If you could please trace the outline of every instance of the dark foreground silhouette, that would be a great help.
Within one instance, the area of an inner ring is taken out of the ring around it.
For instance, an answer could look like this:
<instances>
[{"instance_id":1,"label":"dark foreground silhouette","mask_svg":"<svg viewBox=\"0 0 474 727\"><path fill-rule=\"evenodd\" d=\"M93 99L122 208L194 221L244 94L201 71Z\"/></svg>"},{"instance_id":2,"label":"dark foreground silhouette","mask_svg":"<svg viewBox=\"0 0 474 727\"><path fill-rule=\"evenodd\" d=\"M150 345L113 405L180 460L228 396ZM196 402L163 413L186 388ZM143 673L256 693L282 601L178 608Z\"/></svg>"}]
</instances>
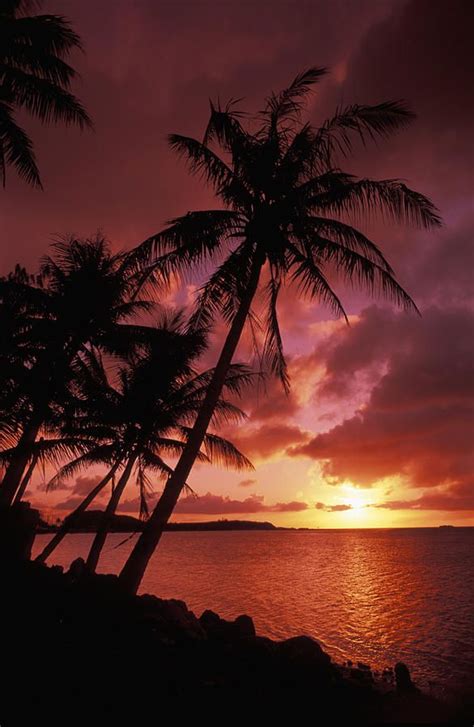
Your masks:
<instances>
[{"instance_id":1,"label":"dark foreground silhouette","mask_svg":"<svg viewBox=\"0 0 474 727\"><path fill-rule=\"evenodd\" d=\"M214 713L223 717L247 712L249 717L261 711L267 716L287 707L296 721L310 709L316 724L357 723L401 722L406 723L459 721L463 717L416 688L405 665L399 664L382 675L374 675L366 664L337 666L313 639L303 635L280 642L257 636L251 617L244 615L230 622L207 610L198 619L182 601L165 601L150 595L132 596L124 592L116 576L88 574L81 559L76 560L67 573L30 561L3 562L0 574L3 587L1 633L4 670L0 716L1 726L35 724L116 724L147 725L162 722L164 708L173 708L173 715L205 708L202 718Z\"/></svg>"}]
</instances>

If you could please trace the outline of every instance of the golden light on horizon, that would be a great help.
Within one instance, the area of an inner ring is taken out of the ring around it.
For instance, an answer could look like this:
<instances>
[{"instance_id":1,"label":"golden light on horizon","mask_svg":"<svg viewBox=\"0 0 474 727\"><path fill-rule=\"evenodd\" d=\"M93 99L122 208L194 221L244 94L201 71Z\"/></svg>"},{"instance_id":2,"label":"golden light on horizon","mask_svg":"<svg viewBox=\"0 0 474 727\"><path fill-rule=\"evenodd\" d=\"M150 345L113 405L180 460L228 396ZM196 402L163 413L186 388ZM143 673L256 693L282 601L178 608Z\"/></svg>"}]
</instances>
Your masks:
<instances>
[{"instance_id":1,"label":"golden light on horizon","mask_svg":"<svg viewBox=\"0 0 474 727\"><path fill-rule=\"evenodd\" d=\"M374 494L372 490L363 490L354 486L350 481L342 485L342 498L345 504L350 505L353 510L362 509L374 501Z\"/></svg>"}]
</instances>

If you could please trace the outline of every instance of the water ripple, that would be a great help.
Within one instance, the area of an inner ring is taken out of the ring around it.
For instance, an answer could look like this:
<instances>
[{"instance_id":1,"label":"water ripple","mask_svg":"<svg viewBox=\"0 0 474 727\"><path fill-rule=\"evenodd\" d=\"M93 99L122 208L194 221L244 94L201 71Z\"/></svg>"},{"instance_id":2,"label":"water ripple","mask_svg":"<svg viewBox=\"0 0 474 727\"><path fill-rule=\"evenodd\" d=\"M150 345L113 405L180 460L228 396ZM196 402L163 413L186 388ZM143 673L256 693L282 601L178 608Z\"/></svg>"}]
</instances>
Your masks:
<instances>
[{"instance_id":1,"label":"water ripple","mask_svg":"<svg viewBox=\"0 0 474 727\"><path fill-rule=\"evenodd\" d=\"M457 528L452 530L431 529L359 531L191 532L167 533L152 561L143 584L143 590L167 598L181 598L198 614L209 607L230 619L245 611L254 617L258 633L279 639L302 633L314 636L336 660L349 658L366 662L379 670L400 660L408 662L419 684L468 684L474 673L474 570L472 564L474 529ZM130 549L130 542L116 549L124 535L109 536L101 564L103 572L118 572ZM86 554L92 536L76 535L69 537L55 553L54 562L66 565L75 557ZM49 536L38 536L35 546L40 550Z\"/></svg>"}]
</instances>

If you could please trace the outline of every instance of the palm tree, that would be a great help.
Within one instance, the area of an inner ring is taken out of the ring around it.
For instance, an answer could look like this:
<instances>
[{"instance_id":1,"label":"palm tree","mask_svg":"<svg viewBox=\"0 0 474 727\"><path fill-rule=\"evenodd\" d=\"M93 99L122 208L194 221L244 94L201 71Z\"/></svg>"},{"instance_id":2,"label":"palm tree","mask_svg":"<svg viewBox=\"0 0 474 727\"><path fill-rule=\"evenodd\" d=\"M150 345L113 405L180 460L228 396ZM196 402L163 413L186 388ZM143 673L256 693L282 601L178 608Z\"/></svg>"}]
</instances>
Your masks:
<instances>
[{"instance_id":1,"label":"palm tree","mask_svg":"<svg viewBox=\"0 0 474 727\"><path fill-rule=\"evenodd\" d=\"M7 464L0 490L0 505L9 507L14 498L31 457L38 434L67 398L81 364L81 357L87 357L96 349L115 355L121 355L132 350L144 337L147 327L127 321L143 311L149 311L153 303L135 298L137 278L124 253L111 254L107 241L99 237L89 240L69 240L53 244L53 255L44 257L40 270L40 285L33 285L13 279L0 279L0 316L11 322L11 332L4 338L0 358L8 362L8 385L1 405L6 414L2 431L8 450L3 457ZM9 413L6 406L14 401Z\"/></svg>"},{"instance_id":2,"label":"palm tree","mask_svg":"<svg viewBox=\"0 0 474 727\"><path fill-rule=\"evenodd\" d=\"M218 267L200 291L194 320L201 325L220 311L230 327L205 399L183 453L165 488L164 493L119 576L126 587L135 592L193 465L214 410L225 378L259 287L266 301L266 336L264 352L272 370L278 374L286 388L289 384L277 314L278 296L283 284L295 284L300 292L329 306L336 315L346 315L327 274L341 274L348 282L380 294L409 309L416 309L412 300L394 279L393 271L377 245L349 223L352 217L377 214L391 222L404 222L430 228L441 224L434 205L425 197L398 180L375 180L356 177L340 169L338 160L351 152L353 135L359 139L383 138L407 124L413 116L402 102L388 102L372 106L355 105L340 109L317 129L300 121L304 100L312 88L326 72L323 68L311 68L295 78L288 88L268 98L264 109L244 127L243 115L232 101L224 108L213 106L203 141L177 135L169 136L171 148L187 159L192 173L198 174L211 184L223 209L192 212L172 221L169 226L140 245L135 252L136 265L150 265L166 279L196 266L219 261ZM221 147L223 156L217 154L212 145ZM266 282L261 284L263 270Z\"/></svg>"},{"instance_id":3,"label":"palm tree","mask_svg":"<svg viewBox=\"0 0 474 727\"><path fill-rule=\"evenodd\" d=\"M36 302L35 278L24 269L17 265L14 271L0 278L0 449L5 449L14 445L17 428L25 413L24 398L22 392L25 375L34 361L38 351L32 332L38 313Z\"/></svg>"},{"instance_id":4,"label":"palm tree","mask_svg":"<svg viewBox=\"0 0 474 727\"><path fill-rule=\"evenodd\" d=\"M149 473L153 473L162 478L170 475L172 470L165 458L179 456L182 452L192 424L205 396L212 371L197 373L193 366L207 344L204 330L186 331L180 315L162 320L147 351L143 351L118 371L118 386L111 385L103 378L97 390L88 392L82 417L77 411L71 421L71 430L76 436L97 437L97 446L61 469L55 478L64 479L92 462L118 465L121 470L118 482L114 487L89 553L87 564L90 571L95 571L113 517L134 469L140 494L140 515L147 517L147 491L150 486ZM231 443L217 435L207 433L198 457L201 461L215 462L238 468L252 468L251 464ZM230 421L239 421L244 415L237 407L221 397L217 404L213 419L215 425ZM224 385L226 390L236 393L250 380L251 374L239 365L229 369ZM38 558L43 561L52 551L48 546Z\"/></svg>"},{"instance_id":5,"label":"palm tree","mask_svg":"<svg viewBox=\"0 0 474 727\"><path fill-rule=\"evenodd\" d=\"M78 125L81 129L92 124L80 101L68 90L77 73L65 60L74 49L81 49L80 38L71 28L69 23L62 17L50 14L32 15L28 13L33 4L25 0L2 0L0 7L0 172L5 186L7 164L14 166L21 177L32 186L41 187L41 181L34 154L32 142L28 135L15 119L15 110L25 110L45 124L52 121Z\"/></svg>"}]
</instances>

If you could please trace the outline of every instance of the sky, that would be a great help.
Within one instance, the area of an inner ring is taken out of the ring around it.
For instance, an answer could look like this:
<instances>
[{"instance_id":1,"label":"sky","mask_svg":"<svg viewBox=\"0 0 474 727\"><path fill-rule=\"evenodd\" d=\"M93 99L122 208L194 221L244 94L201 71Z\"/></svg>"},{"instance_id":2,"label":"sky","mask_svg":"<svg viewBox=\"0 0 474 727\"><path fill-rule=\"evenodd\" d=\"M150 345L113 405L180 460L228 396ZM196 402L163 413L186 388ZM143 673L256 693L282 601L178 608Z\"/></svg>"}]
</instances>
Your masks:
<instances>
[{"instance_id":1,"label":"sky","mask_svg":"<svg viewBox=\"0 0 474 727\"><path fill-rule=\"evenodd\" d=\"M319 305L298 299L294 289L285 290L279 310L292 381L291 395L286 396L275 379L244 395L242 405L249 417L245 424L226 433L254 463L255 471L241 473L198 465L189 480L197 495L179 500L175 520L233 518L264 520L290 527L394 527L474 524L473 449L473 181L473 54L471 38L474 4L468 0L296 0L164 2L160 0L45 0L44 11L65 14L82 37L85 51L72 59L82 76L75 89L94 120L94 132L39 126L28 119L22 120L34 139L45 191L31 190L10 171L0 201L1 273L19 262L32 269L57 234L92 235L100 228L116 249L133 247L180 213L212 206L212 192L191 176L167 147L166 134L174 132L202 138L211 99L243 98L241 107L256 112L269 92L285 87L299 71L317 64L331 70L307 107L307 118L318 125L340 105L405 99L418 117L411 126L387 142L359 149L345 165L348 171L377 178L402 178L413 188L429 196L440 210L445 225L434 233L382 224L361 227L380 245L422 313L420 318L340 286L338 290L350 315L349 327ZM91 471L50 494L44 491L44 475L36 474L31 500L62 516L96 483L99 473ZM171 303L192 302L195 285L188 283L171 295ZM137 491L132 482L120 511L135 514ZM249 357L245 340L238 353L239 361ZM210 365L217 350L216 343L208 355Z\"/></svg>"}]
</instances>

